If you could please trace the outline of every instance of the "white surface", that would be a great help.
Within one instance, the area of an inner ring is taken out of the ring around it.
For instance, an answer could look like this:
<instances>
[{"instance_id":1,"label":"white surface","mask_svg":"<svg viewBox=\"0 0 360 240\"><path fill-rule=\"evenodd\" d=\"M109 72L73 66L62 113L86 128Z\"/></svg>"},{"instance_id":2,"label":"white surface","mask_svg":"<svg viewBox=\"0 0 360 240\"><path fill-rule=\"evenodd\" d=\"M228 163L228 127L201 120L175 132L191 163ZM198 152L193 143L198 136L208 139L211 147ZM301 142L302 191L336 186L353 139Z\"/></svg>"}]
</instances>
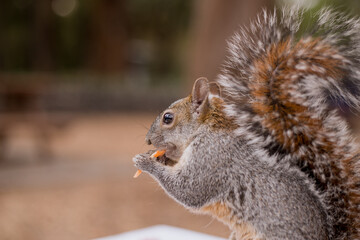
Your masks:
<instances>
[{"instance_id":1,"label":"white surface","mask_svg":"<svg viewBox=\"0 0 360 240\"><path fill-rule=\"evenodd\" d=\"M225 239L196 232L175 227L164 225L157 225L151 227L137 230L117 235L101 238L96 239L98 240L225 240Z\"/></svg>"}]
</instances>

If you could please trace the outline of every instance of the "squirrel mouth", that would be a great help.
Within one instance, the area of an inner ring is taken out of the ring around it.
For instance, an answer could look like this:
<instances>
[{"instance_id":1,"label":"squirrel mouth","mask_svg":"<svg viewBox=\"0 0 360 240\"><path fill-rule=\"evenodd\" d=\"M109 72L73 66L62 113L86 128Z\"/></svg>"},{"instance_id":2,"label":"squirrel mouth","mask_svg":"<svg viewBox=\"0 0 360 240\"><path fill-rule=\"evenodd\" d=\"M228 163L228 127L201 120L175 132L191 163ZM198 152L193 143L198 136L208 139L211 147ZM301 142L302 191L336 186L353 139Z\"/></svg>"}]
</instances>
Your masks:
<instances>
[{"instance_id":1,"label":"squirrel mouth","mask_svg":"<svg viewBox=\"0 0 360 240\"><path fill-rule=\"evenodd\" d=\"M164 154L160 156L158 156L155 158L156 160L157 161L163 164L164 165L169 166L173 166L178 162L171 159L166 156L166 153Z\"/></svg>"},{"instance_id":2,"label":"squirrel mouth","mask_svg":"<svg viewBox=\"0 0 360 240\"><path fill-rule=\"evenodd\" d=\"M162 144L160 145L156 144L152 144L154 145L156 149L151 156L152 158L166 166L173 166L178 163L176 152L176 145L175 145L171 143L165 143L167 144Z\"/></svg>"}]
</instances>

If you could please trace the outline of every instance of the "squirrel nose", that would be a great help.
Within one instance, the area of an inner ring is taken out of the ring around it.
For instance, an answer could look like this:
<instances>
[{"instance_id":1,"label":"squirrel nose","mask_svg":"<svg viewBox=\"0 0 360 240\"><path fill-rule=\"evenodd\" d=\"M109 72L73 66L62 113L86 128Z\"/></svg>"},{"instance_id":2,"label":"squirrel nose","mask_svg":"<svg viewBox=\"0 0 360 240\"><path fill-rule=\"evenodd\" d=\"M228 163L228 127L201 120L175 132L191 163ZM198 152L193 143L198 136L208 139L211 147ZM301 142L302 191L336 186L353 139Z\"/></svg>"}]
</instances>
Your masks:
<instances>
[{"instance_id":1,"label":"squirrel nose","mask_svg":"<svg viewBox=\"0 0 360 240\"><path fill-rule=\"evenodd\" d=\"M148 145L151 145L152 143L150 139L148 138L145 139L145 140Z\"/></svg>"}]
</instances>

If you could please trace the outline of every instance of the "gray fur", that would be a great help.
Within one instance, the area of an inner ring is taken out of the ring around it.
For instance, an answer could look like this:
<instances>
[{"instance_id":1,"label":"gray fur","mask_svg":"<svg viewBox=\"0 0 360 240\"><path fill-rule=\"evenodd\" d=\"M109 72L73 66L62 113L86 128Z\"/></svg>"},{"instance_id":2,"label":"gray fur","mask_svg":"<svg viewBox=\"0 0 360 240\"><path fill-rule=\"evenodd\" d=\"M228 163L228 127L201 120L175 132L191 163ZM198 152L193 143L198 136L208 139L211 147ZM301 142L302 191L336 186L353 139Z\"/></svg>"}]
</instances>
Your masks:
<instances>
[{"instance_id":1,"label":"gray fur","mask_svg":"<svg viewBox=\"0 0 360 240\"><path fill-rule=\"evenodd\" d=\"M312 185L300 171L286 167L280 167L260 160L261 156L257 156L257 152L242 139L234 135L230 135L224 132L213 132L205 126L201 126L192 135L193 139L185 151L183 156L174 167L166 166L150 158L150 153L137 155L134 159L136 167L151 174L173 199L188 208L195 210L215 202L225 202L231 207L239 223L243 221L251 223L266 239L327 239L327 227L325 221L326 216L319 200L320 196L313 189Z\"/></svg>"},{"instance_id":2,"label":"gray fur","mask_svg":"<svg viewBox=\"0 0 360 240\"><path fill-rule=\"evenodd\" d=\"M229 42L229 55L224 65L223 72L218 78L218 81L223 88L222 90L235 99L235 102L248 101L249 93L248 85L252 72L252 65L253 61L261 57L272 44L276 44L285 39L290 38L295 42L298 37L298 32L303 19L303 10L295 7L284 8L277 12L270 13L265 10L251 24L249 29L243 28L234 35ZM311 96L316 96L315 104L322 101L326 101L329 93L334 98L340 99L344 101L350 106L357 108L360 106L360 96L355 94L354 89L350 89L344 85L351 83L358 91L360 87L360 19L351 17L339 12L336 12L328 8L324 8L317 13L317 22L303 33L302 38L310 36L315 36L320 38L325 42L337 48L342 55L333 57L341 57L343 61L343 65L338 67L342 68L349 74L341 81L328 82L327 79L317 79L323 82L319 84L320 88L311 88L317 92L307 92ZM319 105L313 105L321 110L326 105L323 104ZM324 89L328 91L319 91Z\"/></svg>"},{"instance_id":3,"label":"gray fur","mask_svg":"<svg viewBox=\"0 0 360 240\"><path fill-rule=\"evenodd\" d=\"M329 97L343 100L351 107L360 107L359 91L360 87L360 21L326 9L319 11L317 24L313 27L322 44L328 44L337 49L340 54L332 56L318 56L341 59L342 63L339 67L345 74L343 79L322 78L317 75L302 73L301 80L292 86L292 100L308 109L308 114L322 121L322 132L318 134L309 131L307 126L294 126L290 129L283 129L282 135L290 139L299 131L314 138L310 146L301 146L299 151L295 152L290 151L283 153L279 150L273 151L272 144L276 144L276 137L262 125L264 117L256 114L251 108L252 99L248 85L254 80L251 76L254 69L253 62L264 54L270 46L288 37L295 43L302 18L302 10L293 8L271 13L264 11L248 29L243 29L236 34L230 42L229 48L230 54L224 66L223 72L217 80L225 97L215 96L225 101L224 113L236 123L237 128L230 132L226 129L214 129L199 121L200 116L211 104L211 93L206 101L195 103L178 104L186 101L182 99L174 103L156 119L147 135L147 141L159 149L166 149L167 157L178 163L172 167L150 158L150 153L140 154L134 157L135 166L153 176L170 196L185 207L195 211L219 201L229 206L237 224L249 222L263 239L353 239L347 231L352 224L346 217L347 211L342 204L346 196L352 192L358 194L360 189L348 189L357 178L349 179L344 173L332 172L332 168L350 171L341 160L353 158L352 172L356 177L360 169L360 162L355 155L357 147L350 136L345 122L335 110L331 110L326 103ZM341 155L344 159L328 159L327 153L316 152L316 147L327 144L323 139L336 144L335 154ZM313 176L300 170L308 163L299 163L298 160L312 156L318 165L311 169ZM162 121L163 113L168 111L175 113L176 119L182 119L171 126L163 126ZM311 68L312 71L323 72L321 66L308 65L300 61L296 67L300 70ZM353 210L348 215L355 214L359 207L350 205ZM203 90L210 87L201 86L200 96L205 96ZM346 226L346 229L337 229L333 226ZM355 90L346 86L350 83L354 86ZM236 239L237 235L233 233L231 239ZM302 58L300 50L296 56Z\"/></svg>"},{"instance_id":4,"label":"gray fur","mask_svg":"<svg viewBox=\"0 0 360 240\"><path fill-rule=\"evenodd\" d=\"M284 136L289 139L300 132L312 140L312 144L308 146L303 146L296 152L290 150L281 152L282 146L276 141L277 135L269 131L262 124L266 116L259 116L251 110L251 103L262 100L252 98L248 85L258 81L251 76L254 70L253 62L260 58L272 45L280 43L283 39L290 39L292 44L296 44L299 39L299 27L303 19L303 10L294 8L285 8L279 13L268 14L264 12L252 25L249 29L243 29L233 37L229 44L229 56L224 66L223 72L217 80L226 96L227 104L225 111L229 117L234 118L239 127L235 130L236 134L245 138L247 143L251 143L264 150L263 160L273 161L277 163L289 163L293 166L298 166L302 169L308 169L307 158L314 156L317 165L311 169L309 178L315 179L318 188L327 190L322 192L323 204L327 206L327 222L334 227L330 227L329 239L355 239L350 236L350 231L358 232L356 240L360 238L359 227L360 217L359 200L349 203L347 199L350 194L354 193L360 196L360 185L354 186L353 181L359 181L360 169L360 160L357 154L359 147L357 143L353 141L346 122L339 115L337 109L333 110L330 106L329 99L336 103L343 103L351 110L357 111L360 107L360 20L332 10L327 8L320 10L317 14L317 22L302 35L300 39L306 39L313 36L320 39L320 44L325 44L330 46L339 53L331 56L320 55L316 57L325 59L329 58L341 60L341 64L337 66L344 74L341 78L335 79L330 76L318 77L322 74L315 75L310 72L322 73L323 69L310 61L299 51L296 55L298 62L297 68L303 72L293 72L288 78L299 78L299 81L290 86L285 86L289 91L289 100L307 108L307 114L313 118L322 120L322 128L320 133L310 131L308 127L300 122L290 128L282 129ZM331 159L326 152L317 152L318 146L327 145L329 141L336 147L332 150L341 157ZM345 164L347 159L352 159L350 166ZM296 115L288 117L295 119ZM349 216L355 216L351 221ZM299 159L306 159L300 163ZM293 61L286 64L295 64ZM284 51L284 55L290 54ZM347 208L344 202L348 204Z\"/></svg>"}]
</instances>

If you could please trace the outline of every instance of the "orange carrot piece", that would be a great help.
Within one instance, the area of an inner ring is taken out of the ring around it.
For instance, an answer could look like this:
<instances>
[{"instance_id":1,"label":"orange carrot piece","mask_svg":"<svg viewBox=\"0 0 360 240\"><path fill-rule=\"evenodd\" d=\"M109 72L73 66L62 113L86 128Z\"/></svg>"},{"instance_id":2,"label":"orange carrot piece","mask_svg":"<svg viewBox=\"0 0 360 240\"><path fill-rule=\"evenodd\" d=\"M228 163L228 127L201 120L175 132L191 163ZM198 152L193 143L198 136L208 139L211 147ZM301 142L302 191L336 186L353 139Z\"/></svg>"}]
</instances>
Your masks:
<instances>
[{"instance_id":1,"label":"orange carrot piece","mask_svg":"<svg viewBox=\"0 0 360 240\"><path fill-rule=\"evenodd\" d=\"M137 178L142 172L142 171L138 169L133 177L133 178Z\"/></svg>"},{"instance_id":2,"label":"orange carrot piece","mask_svg":"<svg viewBox=\"0 0 360 240\"><path fill-rule=\"evenodd\" d=\"M154 158L162 156L165 154L165 150L158 150L152 154L151 157L152 158Z\"/></svg>"}]
</instances>

